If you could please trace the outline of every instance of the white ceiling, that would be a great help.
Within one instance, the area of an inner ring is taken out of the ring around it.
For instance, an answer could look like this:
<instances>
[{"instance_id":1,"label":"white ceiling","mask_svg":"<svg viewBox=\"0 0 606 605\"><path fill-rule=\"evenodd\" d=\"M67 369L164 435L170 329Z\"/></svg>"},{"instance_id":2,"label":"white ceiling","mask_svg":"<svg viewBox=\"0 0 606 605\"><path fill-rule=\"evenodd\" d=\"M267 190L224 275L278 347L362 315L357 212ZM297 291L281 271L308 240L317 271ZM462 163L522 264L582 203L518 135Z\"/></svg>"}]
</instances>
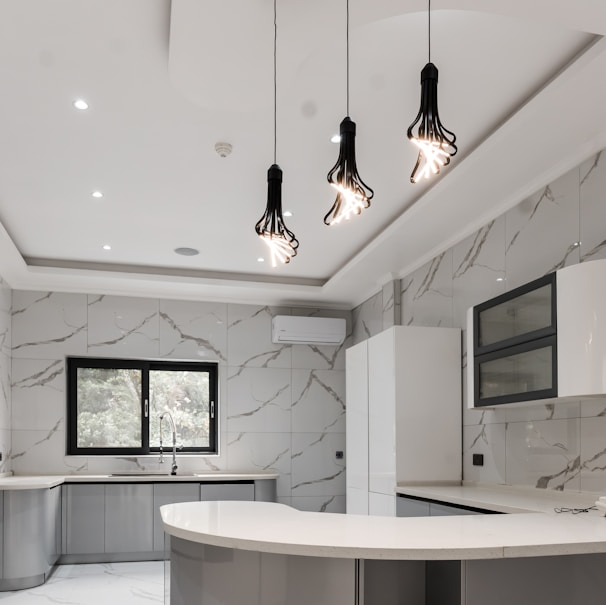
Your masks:
<instances>
[{"instance_id":1,"label":"white ceiling","mask_svg":"<svg viewBox=\"0 0 606 605\"><path fill-rule=\"evenodd\" d=\"M350 221L328 228L321 221L334 200L325 175L337 159L338 147L328 141L345 115L345 0L278 0L278 161L284 172L283 205L294 213L286 222L301 242L298 256L288 265L273 268L256 260L267 252L253 229L266 204L266 170L273 161L273 0L0 0L0 274L13 288L108 293L193 299L351 307L377 291L383 281L403 276L606 145L606 29L606 2L595 0L435 0L432 4L432 60L440 70L439 103L443 123L457 134L459 153L435 182L412 185L408 180L416 155L404 132L418 111L420 70L427 61L427 5L425 0L350 0L351 117L357 124L357 160L361 177L376 191L371 207ZM213 149L218 140L232 143L233 154L221 159ZM172 251L180 245L200 249L199 256L181 257ZM88 100L91 109L79 113L71 104L79 96ZM101 201L90 197L93 190L105 192Z\"/></svg>"}]
</instances>

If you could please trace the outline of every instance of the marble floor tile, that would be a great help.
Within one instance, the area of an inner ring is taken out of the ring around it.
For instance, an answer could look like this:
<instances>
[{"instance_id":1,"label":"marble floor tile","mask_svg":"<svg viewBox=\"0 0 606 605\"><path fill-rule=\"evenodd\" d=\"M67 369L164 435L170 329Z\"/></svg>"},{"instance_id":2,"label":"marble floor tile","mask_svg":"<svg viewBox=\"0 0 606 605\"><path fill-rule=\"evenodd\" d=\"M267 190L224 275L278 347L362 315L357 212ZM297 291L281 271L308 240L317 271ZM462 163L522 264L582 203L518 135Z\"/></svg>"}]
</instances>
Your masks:
<instances>
[{"instance_id":1,"label":"marble floor tile","mask_svg":"<svg viewBox=\"0 0 606 605\"><path fill-rule=\"evenodd\" d=\"M10 592L0 592L0 598L4 605L22 605L61 603L75 605L106 605L110 603L118 605L126 604L130 605L143 604L164 604L164 561L152 561L150 562L137 562L102 564L62 565L58 566L44 585L25 590Z\"/></svg>"}]
</instances>

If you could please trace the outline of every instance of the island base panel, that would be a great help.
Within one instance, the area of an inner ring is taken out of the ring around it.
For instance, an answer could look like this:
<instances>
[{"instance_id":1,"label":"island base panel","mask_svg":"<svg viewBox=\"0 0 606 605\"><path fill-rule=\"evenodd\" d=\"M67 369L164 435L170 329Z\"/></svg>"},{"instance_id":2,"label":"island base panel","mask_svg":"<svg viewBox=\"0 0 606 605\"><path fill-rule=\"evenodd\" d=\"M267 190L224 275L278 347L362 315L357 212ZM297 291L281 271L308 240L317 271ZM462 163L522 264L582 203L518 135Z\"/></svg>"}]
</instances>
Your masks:
<instances>
[{"instance_id":1,"label":"island base panel","mask_svg":"<svg viewBox=\"0 0 606 605\"><path fill-rule=\"evenodd\" d=\"M170 605L285 605L369 605L425 605L425 563L421 561L384 561L331 558L273 554L211 546L171 537L170 576ZM356 577L356 564L360 566Z\"/></svg>"},{"instance_id":2,"label":"island base panel","mask_svg":"<svg viewBox=\"0 0 606 605\"><path fill-rule=\"evenodd\" d=\"M606 601L606 554L575 555L468 561L463 563L463 574L466 597L465 605L510 605L514 603L518 605L603 605Z\"/></svg>"}]
</instances>

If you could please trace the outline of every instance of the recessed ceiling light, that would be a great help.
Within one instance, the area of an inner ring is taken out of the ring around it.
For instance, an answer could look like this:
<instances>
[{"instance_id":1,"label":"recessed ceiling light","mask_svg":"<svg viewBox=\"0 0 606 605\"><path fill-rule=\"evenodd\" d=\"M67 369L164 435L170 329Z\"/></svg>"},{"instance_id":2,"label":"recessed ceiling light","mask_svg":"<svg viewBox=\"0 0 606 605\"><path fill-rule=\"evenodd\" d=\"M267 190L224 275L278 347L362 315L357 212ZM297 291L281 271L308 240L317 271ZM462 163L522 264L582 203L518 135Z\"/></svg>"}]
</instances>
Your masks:
<instances>
[{"instance_id":1,"label":"recessed ceiling light","mask_svg":"<svg viewBox=\"0 0 606 605\"><path fill-rule=\"evenodd\" d=\"M292 217L293 215L292 211L288 210L286 210L283 214L284 217Z\"/></svg>"},{"instance_id":2,"label":"recessed ceiling light","mask_svg":"<svg viewBox=\"0 0 606 605\"><path fill-rule=\"evenodd\" d=\"M501 282L505 281L505 278L503 277L497 277L496 280L497 282Z\"/></svg>"},{"instance_id":3,"label":"recessed ceiling light","mask_svg":"<svg viewBox=\"0 0 606 605\"><path fill-rule=\"evenodd\" d=\"M199 251L196 249L188 247L179 247L175 249L174 250L175 253L184 256L194 256L199 254Z\"/></svg>"},{"instance_id":4,"label":"recessed ceiling light","mask_svg":"<svg viewBox=\"0 0 606 605\"><path fill-rule=\"evenodd\" d=\"M340 143L341 138L340 135L341 134L335 134L331 137L330 141L333 143Z\"/></svg>"},{"instance_id":5,"label":"recessed ceiling light","mask_svg":"<svg viewBox=\"0 0 606 605\"><path fill-rule=\"evenodd\" d=\"M111 245L107 244L105 244L104 246L103 244L103 249L106 250L111 250Z\"/></svg>"},{"instance_id":6,"label":"recessed ceiling light","mask_svg":"<svg viewBox=\"0 0 606 605\"><path fill-rule=\"evenodd\" d=\"M83 99L78 99L73 102L74 107L80 110L87 110L89 107L88 103Z\"/></svg>"},{"instance_id":7,"label":"recessed ceiling light","mask_svg":"<svg viewBox=\"0 0 606 605\"><path fill-rule=\"evenodd\" d=\"M579 241L575 242L572 243L573 247L579 247L581 244L581 242Z\"/></svg>"},{"instance_id":8,"label":"recessed ceiling light","mask_svg":"<svg viewBox=\"0 0 606 605\"><path fill-rule=\"evenodd\" d=\"M103 197L103 193L99 191L94 191L91 193L92 197L93 197L98 199Z\"/></svg>"},{"instance_id":9,"label":"recessed ceiling light","mask_svg":"<svg viewBox=\"0 0 606 605\"><path fill-rule=\"evenodd\" d=\"M258 257L257 260L260 263L264 262L266 260L262 257Z\"/></svg>"}]
</instances>

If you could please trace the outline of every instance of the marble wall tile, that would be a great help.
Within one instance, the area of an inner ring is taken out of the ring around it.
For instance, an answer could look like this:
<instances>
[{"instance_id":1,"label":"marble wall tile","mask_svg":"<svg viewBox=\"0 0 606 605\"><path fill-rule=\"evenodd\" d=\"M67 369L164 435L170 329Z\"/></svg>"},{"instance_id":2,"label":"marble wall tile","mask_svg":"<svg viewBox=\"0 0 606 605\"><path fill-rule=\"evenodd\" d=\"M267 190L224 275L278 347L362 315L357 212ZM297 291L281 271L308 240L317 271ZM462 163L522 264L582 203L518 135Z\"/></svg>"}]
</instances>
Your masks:
<instances>
[{"instance_id":1,"label":"marble wall tile","mask_svg":"<svg viewBox=\"0 0 606 605\"><path fill-rule=\"evenodd\" d=\"M345 433L345 371L313 370L298 370L292 369L292 433L336 432Z\"/></svg>"},{"instance_id":2,"label":"marble wall tile","mask_svg":"<svg viewBox=\"0 0 606 605\"><path fill-rule=\"evenodd\" d=\"M290 369L272 368L229 368L229 374L227 379L229 398L229 409L227 415L227 429L229 433L268 432L285 433L291 431L291 373Z\"/></svg>"},{"instance_id":3,"label":"marble wall tile","mask_svg":"<svg viewBox=\"0 0 606 605\"><path fill-rule=\"evenodd\" d=\"M606 398L591 398L593 399L583 400L580 403L580 413L581 417L602 417L606 416Z\"/></svg>"},{"instance_id":4,"label":"marble wall tile","mask_svg":"<svg viewBox=\"0 0 606 605\"><path fill-rule=\"evenodd\" d=\"M453 327L453 277L452 266L453 254L452 250L448 250L401 280L401 295L402 325Z\"/></svg>"},{"instance_id":5,"label":"marble wall tile","mask_svg":"<svg viewBox=\"0 0 606 605\"><path fill-rule=\"evenodd\" d=\"M267 367L290 368L292 362L291 345L273 344L271 338L271 328L272 318L278 315L290 315L290 309L277 307L257 307L249 305L242 305L228 304L228 364L233 367Z\"/></svg>"},{"instance_id":6,"label":"marble wall tile","mask_svg":"<svg viewBox=\"0 0 606 605\"><path fill-rule=\"evenodd\" d=\"M477 426L487 424L502 424L506 422L507 418L507 411L505 408L485 409L471 409L464 406L463 409L463 426Z\"/></svg>"},{"instance_id":7,"label":"marble wall tile","mask_svg":"<svg viewBox=\"0 0 606 605\"><path fill-rule=\"evenodd\" d=\"M279 498L291 497L291 433L244 433L227 433L227 445L228 465L231 470L254 471L273 471L279 473L279 477L277 481L277 494Z\"/></svg>"},{"instance_id":8,"label":"marble wall tile","mask_svg":"<svg viewBox=\"0 0 606 605\"><path fill-rule=\"evenodd\" d=\"M455 246L453 250L453 266L452 285L454 326L465 328L467 311L470 307L505 292L505 254L504 250L505 234L505 218L501 216Z\"/></svg>"},{"instance_id":9,"label":"marble wall tile","mask_svg":"<svg viewBox=\"0 0 606 605\"><path fill-rule=\"evenodd\" d=\"M483 424L463 426L463 476L466 481L479 483L500 484L506 484L506 424L501 423L497 424ZM485 457L483 466L473 466L472 461L472 454L481 454Z\"/></svg>"},{"instance_id":10,"label":"marble wall tile","mask_svg":"<svg viewBox=\"0 0 606 605\"><path fill-rule=\"evenodd\" d=\"M382 292L383 310L382 308L383 316L382 320L383 324L383 329L389 328L395 325L400 325L401 319L401 287L400 280L392 280L383 285Z\"/></svg>"},{"instance_id":11,"label":"marble wall tile","mask_svg":"<svg viewBox=\"0 0 606 605\"><path fill-rule=\"evenodd\" d=\"M151 299L97 295L90 295L87 300L88 314L88 354L96 356L112 356L145 357L157 358L159 354L159 304L157 299Z\"/></svg>"},{"instance_id":12,"label":"marble wall tile","mask_svg":"<svg viewBox=\"0 0 606 605\"><path fill-rule=\"evenodd\" d=\"M606 417L603 416L599 417L588 417L580 419L581 445L581 461L580 466L581 480L581 490L606 495Z\"/></svg>"},{"instance_id":13,"label":"marble wall tile","mask_svg":"<svg viewBox=\"0 0 606 605\"><path fill-rule=\"evenodd\" d=\"M12 300L12 291L6 282L0 277L0 354L2 354L11 357L11 322Z\"/></svg>"},{"instance_id":14,"label":"marble wall tile","mask_svg":"<svg viewBox=\"0 0 606 605\"><path fill-rule=\"evenodd\" d=\"M11 448L12 437L10 428L2 428L0 431L0 451L2 454L2 459L0 462L0 473L8 472L12 470L11 453L12 455Z\"/></svg>"},{"instance_id":15,"label":"marble wall tile","mask_svg":"<svg viewBox=\"0 0 606 605\"><path fill-rule=\"evenodd\" d=\"M383 307L382 292L379 292L354 309L352 312L352 322L353 326L352 335L352 344L356 344L369 338L379 333L383 330Z\"/></svg>"},{"instance_id":16,"label":"marble wall tile","mask_svg":"<svg viewBox=\"0 0 606 605\"><path fill-rule=\"evenodd\" d=\"M13 292L12 316L12 358L58 359L68 355L85 355L87 351L87 295L47 292L16 291Z\"/></svg>"},{"instance_id":17,"label":"marble wall tile","mask_svg":"<svg viewBox=\"0 0 606 605\"><path fill-rule=\"evenodd\" d=\"M332 495L330 496L298 497L292 497L290 505L295 508L302 511L322 512L341 513L346 513L346 500L345 496L338 496Z\"/></svg>"},{"instance_id":18,"label":"marble wall tile","mask_svg":"<svg viewBox=\"0 0 606 605\"><path fill-rule=\"evenodd\" d=\"M87 458L65 456L65 446L66 438L65 431L60 428L60 422L50 430L12 430L12 446L11 461L13 471L17 473L38 474L68 474L74 472L83 472L87 470Z\"/></svg>"},{"instance_id":19,"label":"marble wall tile","mask_svg":"<svg viewBox=\"0 0 606 605\"><path fill-rule=\"evenodd\" d=\"M580 422L578 418L557 420L517 422L507 424L506 442L507 454L507 484L518 485L563 490L580 491Z\"/></svg>"},{"instance_id":20,"label":"marble wall tile","mask_svg":"<svg viewBox=\"0 0 606 605\"><path fill-rule=\"evenodd\" d=\"M65 388L66 380L64 359L52 360L14 359L12 367L12 427L16 430L51 430L55 427L65 431L66 399L66 393Z\"/></svg>"},{"instance_id":21,"label":"marble wall tile","mask_svg":"<svg viewBox=\"0 0 606 605\"><path fill-rule=\"evenodd\" d=\"M581 260L585 261L606 258L606 233L604 227L606 220L606 153L602 151L583 163L580 167L580 248Z\"/></svg>"},{"instance_id":22,"label":"marble wall tile","mask_svg":"<svg viewBox=\"0 0 606 605\"><path fill-rule=\"evenodd\" d=\"M198 359L206 361L217 361L223 364L227 363L227 304L221 303L161 300L159 309L160 321L160 356L165 357L170 357L178 359Z\"/></svg>"},{"instance_id":23,"label":"marble wall tile","mask_svg":"<svg viewBox=\"0 0 606 605\"><path fill-rule=\"evenodd\" d=\"M505 406L504 411L508 422L524 422L542 420L542 421L579 418L580 414L580 401L570 401L568 402L546 403L536 403L531 405L511 406Z\"/></svg>"},{"instance_id":24,"label":"marble wall tile","mask_svg":"<svg viewBox=\"0 0 606 605\"><path fill-rule=\"evenodd\" d=\"M506 267L507 289L511 289L528 282L550 272L580 262L579 185L579 168L567 173L506 213Z\"/></svg>"},{"instance_id":25,"label":"marble wall tile","mask_svg":"<svg viewBox=\"0 0 606 605\"><path fill-rule=\"evenodd\" d=\"M343 495L345 491L345 458L337 459L335 455L337 451L345 452L345 433L292 433L292 497L311 496Z\"/></svg>"},{"instance_id":26,"label":"marble wall tile","mask_svg":"<svg viewBox=\"0 0 606 605\"><path fill-rule=\"evenodd\" d=\"M11 407L12 395L10 380L11 380L11 357L0 352L0 430L6 429L10 430L12 425L11 415L12 411Z\"/></svg>"}]
</instances>

